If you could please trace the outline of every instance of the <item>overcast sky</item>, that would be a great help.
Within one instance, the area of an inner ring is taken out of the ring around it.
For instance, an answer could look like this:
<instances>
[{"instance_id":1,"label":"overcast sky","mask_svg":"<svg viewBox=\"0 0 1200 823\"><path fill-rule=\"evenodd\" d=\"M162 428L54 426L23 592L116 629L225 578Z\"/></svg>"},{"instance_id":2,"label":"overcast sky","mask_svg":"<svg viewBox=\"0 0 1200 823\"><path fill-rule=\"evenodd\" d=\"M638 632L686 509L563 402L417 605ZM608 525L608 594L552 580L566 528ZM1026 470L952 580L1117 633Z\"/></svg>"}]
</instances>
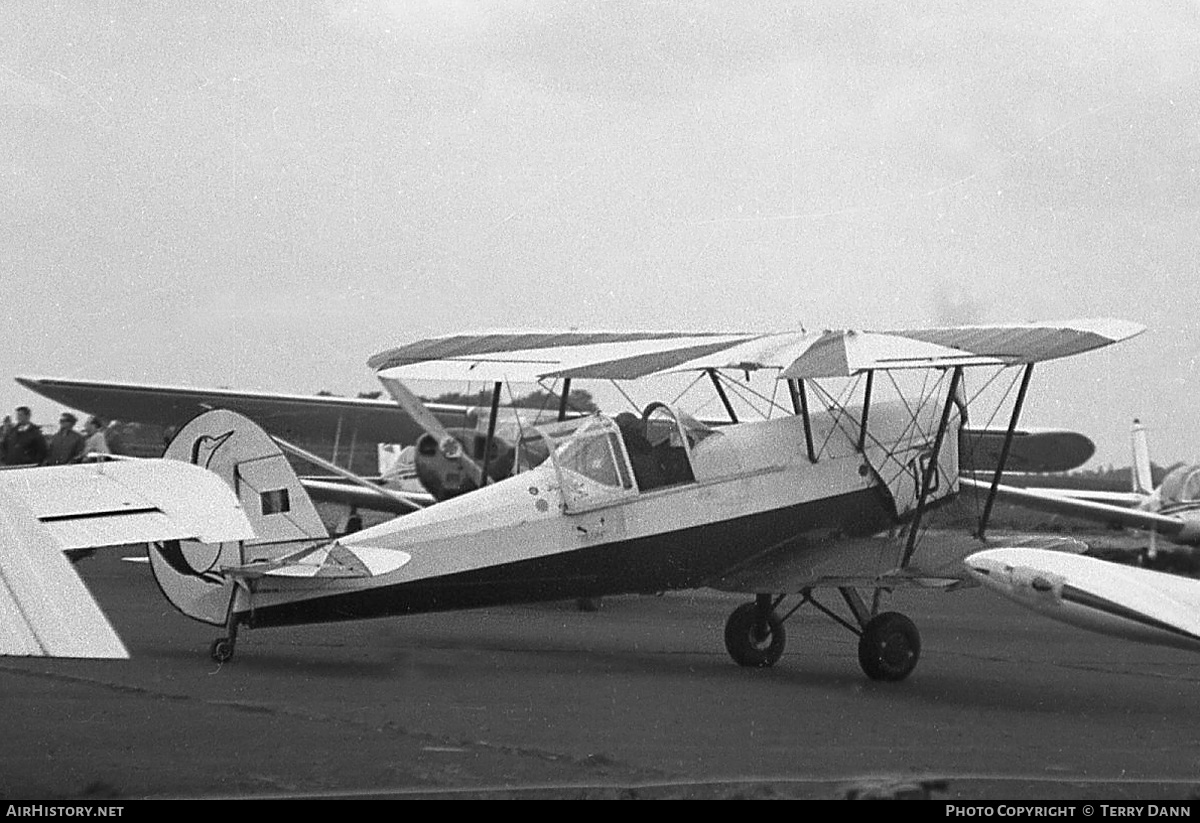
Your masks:
<instances>
[{"instance_id":1,"label":"overcast sky","mask_svg":"<svg viewBox=\"0 0 1200 823\"><path fill-rule=\"evenodd\" d=\"M1098 441L1097 463L1127 464L1130 418L1147 421L1155 461L1200 460L1196 363L1200 348L1200 4L1190 0L876 3L580 2L79 3L33 0L0 5L0 312L0 403L33 405L38 421L53 422L58 407L10 382L11 375L39 375L306 393L326 389L347 395L377 387L364 361L376 351L424 336L491 327L746 329L883 328L1111 316L1143 322L1150 330L1131 343L1038 368L1025 423L1078 428Z\"/></svg>"}]
</instances>

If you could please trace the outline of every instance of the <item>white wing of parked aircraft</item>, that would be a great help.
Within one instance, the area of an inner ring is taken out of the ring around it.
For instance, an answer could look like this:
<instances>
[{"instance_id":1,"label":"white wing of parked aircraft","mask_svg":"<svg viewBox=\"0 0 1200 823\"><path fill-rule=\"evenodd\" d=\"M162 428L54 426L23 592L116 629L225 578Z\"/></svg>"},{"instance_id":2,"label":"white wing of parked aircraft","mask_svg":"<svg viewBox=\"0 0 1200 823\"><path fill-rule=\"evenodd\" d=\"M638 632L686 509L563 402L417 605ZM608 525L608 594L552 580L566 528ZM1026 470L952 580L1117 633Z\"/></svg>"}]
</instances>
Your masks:
<instances>
[{"instance_id":1,"label":"white wing of parked aircraft","mask_svg":"<svg viewBox=\"0 0 1200 823\"><path fill-rule=\"evenodd\" d=\"M229 486L207 470L184 462L156 460L124 460L96 464L0 470L0 655L30 656L126 658L127 651L69 563L63 552L132 543L190 538L211 542L246 540L254 534Z\"/></svg>"}]
</instances>

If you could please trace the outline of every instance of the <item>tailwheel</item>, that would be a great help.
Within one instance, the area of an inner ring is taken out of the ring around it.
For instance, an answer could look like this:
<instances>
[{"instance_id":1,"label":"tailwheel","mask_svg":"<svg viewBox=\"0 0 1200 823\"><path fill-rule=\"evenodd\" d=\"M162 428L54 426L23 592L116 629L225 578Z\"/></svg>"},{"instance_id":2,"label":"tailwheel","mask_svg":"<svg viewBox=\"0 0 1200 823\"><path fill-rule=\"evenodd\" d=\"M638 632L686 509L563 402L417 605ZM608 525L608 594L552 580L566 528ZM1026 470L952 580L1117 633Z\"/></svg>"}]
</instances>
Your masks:
<instances>
[{"instance_id":1,"label":"tailwheel","mask_svg":"<svg viewBox=\"0 0 1200 823\"><path fill-rule=\"evenodd\" d=\"M781 657L786 643L786 635L783 622L769 606L765 609L756 603L747 603L735 609L728 619L725 630L725 642L727 650L735 662L744 667L770 667Z\"/></svg>"},{"instance_id":2,"label":"tailwheel","mask_svg":"<svg viewBox=\"0 0 1200 823\"><path fill-rule=\"evenodd\" d=\"M920 637L917 628L909 618L897 612L885 612L870 619L863 628L860 638L858 650L860 665L868 677L875 680L896 682L905 679L916 667L920 653Z\"/></svg>"},{"instance_id":3,"label":"tailwheel","mask_svg":"<svg viewBox=\"0 0 1200 823\"><path fill-rule=\"evenodd\" d=\"M214 640L210 647L210 654L213 660L219 663L224 663L233 658L235 647L234 637L224 637Z\"/></svg>"}]
</instances>

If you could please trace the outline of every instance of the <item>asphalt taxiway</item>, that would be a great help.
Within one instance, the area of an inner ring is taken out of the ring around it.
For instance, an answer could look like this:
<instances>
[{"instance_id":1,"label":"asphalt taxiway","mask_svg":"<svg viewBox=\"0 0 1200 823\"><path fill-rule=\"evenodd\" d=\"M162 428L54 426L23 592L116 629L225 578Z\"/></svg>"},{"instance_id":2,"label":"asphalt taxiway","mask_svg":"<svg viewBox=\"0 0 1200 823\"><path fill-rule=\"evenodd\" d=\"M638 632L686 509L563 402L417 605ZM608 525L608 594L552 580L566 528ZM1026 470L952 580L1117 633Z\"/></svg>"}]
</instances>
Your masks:
<instances>
[{"instance_id":1,"label":"asphalt taxiway","mask_svg":"<svg viewBox=\"0 0 1200 823\"><path fill-rule=\"evenodd\" d=\"M788 622L788 650L772 670L743 670L730 661L721 641L725 618L743 598L708 591L606 599L596 613L557 603L242 633L234 660L221 666L209 660L208 644L221 630L187 620L161 598L147 566L124 563L110 550L76 566L133 654L128 662L0 658L0 797L100 797L840 797L851 791L943 780L935 798L1185 799L1200 796L1200 655L1114 640L1053 623L976 589L954 593L919 592L892 597L889 606L910 614L922 631L922 661L908 681L894 685L869 682L858 668L854 636L813 611L803 611Z\"/></svg>"}]
</instances>

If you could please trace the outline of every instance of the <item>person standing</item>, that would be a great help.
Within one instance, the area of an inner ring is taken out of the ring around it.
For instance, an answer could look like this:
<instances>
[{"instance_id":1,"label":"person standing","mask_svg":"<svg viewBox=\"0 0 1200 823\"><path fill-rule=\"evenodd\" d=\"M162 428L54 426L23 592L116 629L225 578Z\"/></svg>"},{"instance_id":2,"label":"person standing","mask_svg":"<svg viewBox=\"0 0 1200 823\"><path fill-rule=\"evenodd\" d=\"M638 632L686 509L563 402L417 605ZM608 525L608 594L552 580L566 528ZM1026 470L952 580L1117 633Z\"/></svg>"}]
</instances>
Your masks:
<instances>
[{"instance_id":1,"label":"person standing","mask_svg":"<svg viewBox=\"0 0 1200 823\"><path fill-rule=\"evenodd\" d=\"M71 412L64 412L60 418L60 429L51 437L43 465L62 465L79 462L85 454L85 439L80 433L74 430L77 419Z\"/></svg>"},{"instance_id":2,"label":"person standing","mask_svg":"<svg viewBox=\"0 0 1200 823\"><path fill-rule=\"evenodd\" d=\"M16 407L16 422L5 435L0 447L4 464L9 465L40 465L47 455L47 444L40 428L31 422L31 410L26 406Z\"/></svg>"},{"instance_id":3,"label":"person standing","mask_svg":"<svg viewBox=\"0 0 1200 823\"><path fill-rule=\"evenodd\" d=\"M83 432L85 439L83 459L87 459L94 455L108 455L112 453L108 445L103 420L95 416L90 416L84 425Z\"/></svg>"}]
</instances>

